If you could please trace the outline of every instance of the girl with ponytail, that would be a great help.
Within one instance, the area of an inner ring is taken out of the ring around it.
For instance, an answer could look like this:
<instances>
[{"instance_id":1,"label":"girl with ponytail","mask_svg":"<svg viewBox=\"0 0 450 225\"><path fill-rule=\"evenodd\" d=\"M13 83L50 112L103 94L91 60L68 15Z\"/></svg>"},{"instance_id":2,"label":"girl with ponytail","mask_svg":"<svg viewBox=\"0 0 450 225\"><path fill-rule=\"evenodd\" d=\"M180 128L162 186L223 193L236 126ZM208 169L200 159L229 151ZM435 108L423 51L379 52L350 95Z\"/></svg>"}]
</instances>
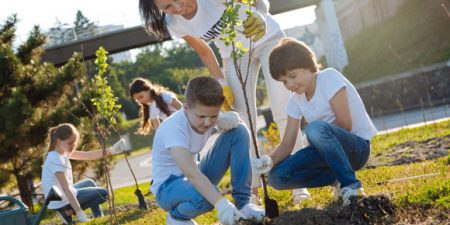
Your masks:
<instances>
[{"instance_id":1,"label":"girl with ponytail","mask_svg":"<svg viewBox=\"0 0 450 225\"><path fill-rule=\"evenodd\" d=\"M144 135L148 134L152 127L156 130L159 127L160 121L165 119L178 110L182 107L182 103L176 98L175 94L167 90L165 87L155 84L148 80L143 78L136 78L130 83L129 88L130 95L141 107L141 115L143 116L143 120L140 127L136 133Z\"/></svg>"},{"instance_id":2,"label":"girl with ponytail","mask_svg":"<svg viewBox=\"0 0 450 225\"><path fill-rule=\"evenodd\" d=\"M58 216L60 217L64 224L72 224L72 215L75 215L79 222L84 222L90 220L84 212L84 209L91 208L94 217L104 216L100 205L108 199L108 192L106 188L98 187L95 181L91 179L85 179L74 184L73 179L73 174L70 159L77 160L94 160L102 158L103 154L102 150L86 151L82 151L76 150L80 135L75 126L69 123L63 123L49 129L48 134L48 139L49 147L44 156L44 162L42 172L42 189L46 198L53 186L56 186L62 193L62 201L51 201L47 207L56 211ZM111 147L107 149L106 155L112 155L120 153L125 149L125 142L122 138Z\"/></svg>"}]
</instances>

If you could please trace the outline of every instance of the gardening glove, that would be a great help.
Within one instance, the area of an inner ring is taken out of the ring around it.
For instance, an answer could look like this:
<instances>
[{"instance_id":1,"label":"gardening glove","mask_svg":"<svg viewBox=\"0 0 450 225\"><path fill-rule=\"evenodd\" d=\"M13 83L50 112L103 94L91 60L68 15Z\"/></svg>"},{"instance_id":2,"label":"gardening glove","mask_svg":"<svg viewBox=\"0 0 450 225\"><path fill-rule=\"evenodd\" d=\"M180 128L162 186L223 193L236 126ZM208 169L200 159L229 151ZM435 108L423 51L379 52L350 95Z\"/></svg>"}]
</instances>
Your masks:
<instances>
[{"instance_id":1,"label":"gardening glove","mask_svg":"<svg viewBox=\"0 0 450 225\"><path fill-rule=\"evenodd\" d=\"M76 212L76 216L78 221L80 222L84 222L89 221L89 219L86 214L85 214L83 210L79 210L81 211Z\"/></svg>"},{"instance_id":2,"label":"gardening glove","mask_svg":"<svg viewBox=\"0 0 450 225\"><path fill-rule=\"evenodd\" d=\"M224 132L234 128L238 127L240 119L238 113L233 111L231 111L227 112L219 113L218 119L217 122L218 131L220 132Z\"/></svg>"},{"instance_id":3,"label":"gardening glove","mask_svg":"<svg viewBox=\"0 0 450 225\"><path fill-rule=\"evenodd\" d=\"M252 173L259 176L259 175L267 173L272 169L273 163L272 159L267 155L264 155L259 158L252 158L251 161Z\"/></svg>"},{"instance_id":4,"label":"gardening glove","mask_svg":"<svg viewBox=\"0 0 450 225\"><path fill-rule=\"evenodd\" d=\"M227 112L232 110L232 105L234 101L232 90L225 78L222 78L218 80L223 89L223 93L225 98L224 104L223 102L221 109L223 112Z\"/></svg>"},{"instance_id":5,"label":"gardening glove","mask_svg":"<svg viewBox=\"0 0 450 225\"><path fill-rule=\"evenodd\" d=\"M115 143L110 149L110 150L113 155L121 153L125 150L126 146L125 140L123 139L121 139Z\"/></svg>"},{"instance_id":6,"label":"gardening glove","mask_svg":"<svg viewBox=\"0 0 450 225\"><path fill-rule=\"evenodd\" d=\"M255 42L265 35L266 31L266 27L265 20L264 16L259 12L258 11L254 11L243 24L244 28L244 33L246 38L251 38L251 36L254 42Z\"/></svg>"},{"instance_id":7,"label":"gardening glove","mask_svg":"<svg viewBox=\"0 0 450 225\"><path fill-rule=\"evenodd\" d=\"M215 205L215 210L217 208L219 221L224 225L233 225L239 222L240 219L244 217L240 211L231 203L225 198L221 198Z\"/></svg>"}]
</instances>

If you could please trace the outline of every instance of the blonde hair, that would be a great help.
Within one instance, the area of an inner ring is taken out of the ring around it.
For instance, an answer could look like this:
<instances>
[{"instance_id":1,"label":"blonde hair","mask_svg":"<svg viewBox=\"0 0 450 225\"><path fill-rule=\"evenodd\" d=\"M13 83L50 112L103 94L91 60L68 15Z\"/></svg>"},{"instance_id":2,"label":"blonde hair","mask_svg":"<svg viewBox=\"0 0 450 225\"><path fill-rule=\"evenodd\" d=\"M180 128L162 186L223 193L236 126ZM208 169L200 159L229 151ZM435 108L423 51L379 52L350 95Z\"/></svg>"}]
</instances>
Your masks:
<instances>
[{"instance_id":1,"label":"blonde hair","mask_svg":"<svg viewBox=\"0 0 450 225\"><path fill-rule=\"evenodd\" d=\"M73 124L67 123L63 123L53 127L51 127L48 132L48 145L49 145L47 150L44 154L44 162L46 158L49 151L51 151L55 150L56 144L56 140L65 140L69 138L73 135L76 135L77 142L78 140L80 135L76 128Z\"/></svg>"}]
</instances>

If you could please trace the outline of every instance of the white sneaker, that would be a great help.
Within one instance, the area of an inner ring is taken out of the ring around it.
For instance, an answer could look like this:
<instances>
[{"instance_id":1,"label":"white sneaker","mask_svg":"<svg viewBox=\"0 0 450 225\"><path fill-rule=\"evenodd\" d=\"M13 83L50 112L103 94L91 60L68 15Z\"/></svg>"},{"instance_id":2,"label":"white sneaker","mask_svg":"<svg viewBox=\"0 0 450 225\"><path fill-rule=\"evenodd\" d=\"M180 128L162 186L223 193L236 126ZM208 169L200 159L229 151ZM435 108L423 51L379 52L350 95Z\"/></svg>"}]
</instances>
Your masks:
<instances>
[{"instance_id":1,"label":"white sneaker","mask_svg":"<svg viewBox=\"0 0 450 225\"><path fill-rule=\"evenodd\" d=\"M166 220L166 224L169 225L198 225L193 219L185 221L177 220L171 217L169 212L168 214L167 212Z\"/></svg>"},{"instance_id":2,"label":"white sneaker","mask_svg":"<svg viewBox=\"0 0 450 225\"><path fill-rule=\"evenodd\" d=\"M260 223L264 220L265 214L265 210L261 207L258 206L254 204L248 203L250 204L246 204L243 208L242 207L239 211L244 215L245 219L251 219L256 220L256 222Z\"/></svg>"},{"instance_id":3,"label":"white sneaker","mask_svg":"<svg viewBox=\"0 0 450 225\"><path fill-rule=\"evenodd\" d=\"M261 197L254 194L251 194L250 203L255 205L260 206L262 205Z\"/></svg>"},{"instance_id":4,"label":"white sneaker","mask_svg":"<svg viewBox=\"0 0 450 225\"><path fill-rule=\"evenodd\" d=\"M363 188L362 187L355 189L354 189L350 187L343 187L340 192L342 196L343 200L343 206L347 206L350 204L352 196L353 197L362 196L366 196L366 195Z\"/></svg>"},{"instance_id":5,"label":"white sneaker","mask_svg":"<svg viewBox=\"0 0 450 225\"><path fill-rule=\"evenodd\" d=\"M309 192L306 188L300 188L298 189L293 189L292 193L293 197L293 200L294 204L299 204L303 201L307 199L311 198L311 196Z\"/></svg>"}]
</instances>

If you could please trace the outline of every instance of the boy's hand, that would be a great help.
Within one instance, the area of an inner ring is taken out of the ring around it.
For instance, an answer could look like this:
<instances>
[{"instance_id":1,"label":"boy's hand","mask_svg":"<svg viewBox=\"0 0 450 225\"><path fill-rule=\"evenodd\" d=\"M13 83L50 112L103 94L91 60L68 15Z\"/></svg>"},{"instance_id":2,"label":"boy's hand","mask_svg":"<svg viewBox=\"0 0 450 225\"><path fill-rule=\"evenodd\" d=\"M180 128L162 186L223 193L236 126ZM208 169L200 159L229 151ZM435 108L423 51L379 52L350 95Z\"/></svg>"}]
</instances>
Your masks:
<instances>
[{"instance_id":1,"label":"boy's hand","mask_svg":"<svg viewBox=\"0 0 450 225\"><path fill-rule=\"evenodd\" d=\"M218 210L218 217L220 222L224 225L233 225L237 223L240 219L244 217L240 211L231 203L225 198L221 198L215 205L214 207Z\"/></svg>"},{"instance_id":2,"label":"boy's hand","mask_svg":"<svg viewBox=\"0 0 450 225\"><path fill-rule=\"evenodd\" d=\"M84 222L89 221L89 219L86 214L85 214L83 210L79 210L81 211L76 212L76 216L78 221L80 222Z\"/></svg>"},{"instance_id":3,"label":"boy's hand","mask_svg":"<svg viewBox=\"0 0 450 225\"><path fill-rule=\"evenodd\" d=\"M113 155L121 153L125 150L126 146L125 140L123 139L121 139L115 143L110 149L110 150Z\"/></svg>"},{"instance_id":4,"label":"boy's hand","mask_svg":"<svg viewBox=\"0 0 450 225\"><path fill-rule=\"evenodd\" d=\"M233 111L228 111L230 112L226 112L220 113L217 122L217 126L219 130L219 132L224 132L234 128L238 127L240 119L238 113Z\"/></svg>"},{"instance_id":5,"label":"boy's hand","mask_svg":"<svg viewBox=\"0 0 450 225\"><path fill-rule=\"evenodd\" d=\"M227 82L224 78L222 78L218 80L223 89L223 93L225 98L224 104L223 102L221 109L223 112L227 112L231 110L232 110L232 105L234 101L233 93L231 88Z\"/></svg>"},{"instance_id":6,"label":"boy's hand","mask_svg":"<svg viewBox=\"0 0 450 225\"><path fill-rule=\"evenodd\" d=\"M265 35L266 31L266 26L264 17L260 12L256 11L254 11L250 17L243 23L244 29L244 33L247 39L253 36L253 41L255 42Z\"/></svg>"},{"instance_id":7,"label":"boy's hand","mask_svg":"<svg viewBox=\"0 0 450 225\"><path fill-rule=\"evenodd\" d=\"M251 161L252 173L255 174L259 175L267 173L272 169L273 163L272 159L268 156L266 155L264 155L259 158L252 158Z\"/></svg>"}]
</instances>

